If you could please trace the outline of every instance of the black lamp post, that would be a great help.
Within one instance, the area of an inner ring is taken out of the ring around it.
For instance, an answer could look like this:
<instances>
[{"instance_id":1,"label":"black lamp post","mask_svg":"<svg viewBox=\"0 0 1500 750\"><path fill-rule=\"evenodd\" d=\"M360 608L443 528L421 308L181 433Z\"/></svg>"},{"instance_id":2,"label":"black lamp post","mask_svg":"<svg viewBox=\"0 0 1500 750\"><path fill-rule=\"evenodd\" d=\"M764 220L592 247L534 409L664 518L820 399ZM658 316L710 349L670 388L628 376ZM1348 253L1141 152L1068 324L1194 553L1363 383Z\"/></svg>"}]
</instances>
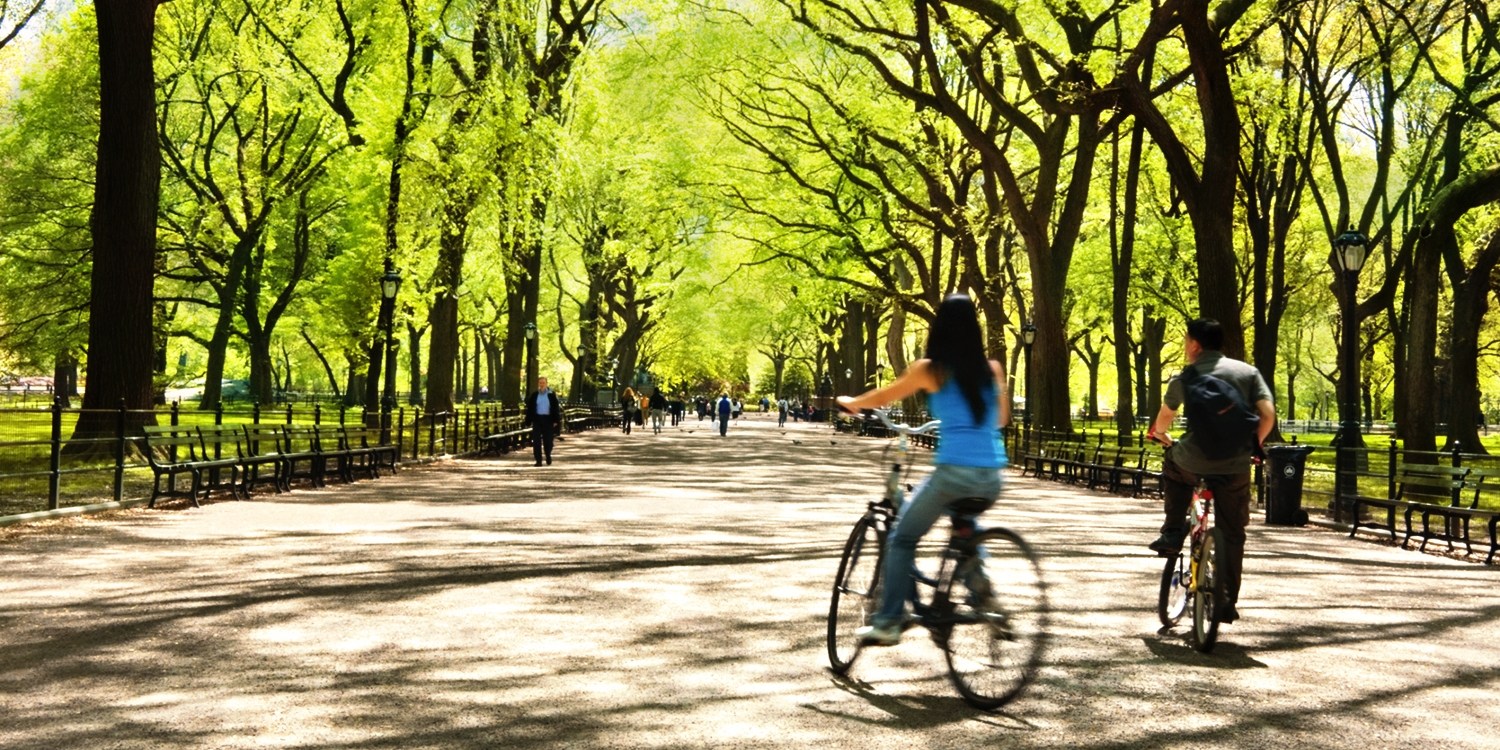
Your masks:
<instances>
[{"instance_id":1,"label":"black lamp post","mask_svg":"<svg viewBox=\"0 0 1500 750\"><path fill-rule=\"evenodd\" d=\"M523 394L537 381L538 376L537 367L537 328L534 322L527 322L524 328L524 334L526 341L527 354L526 365L526 379L522 387Z\"/></svg>"},{"instance_id":2,"label":"black lamp post","mask_svg":"<svg viewBox=\"0 0 1500 750\"><path fill-rule=\"evenodd\" d=\"M883 386L883 374L887 366L884 362L878 362L876 370L876 374L875 385L877 389Z\"/></svg>"},{"instance_id":3,"label":"black lamp post","mask_svg":"<svg viewBox=\"0 0 1500 750\"><path fill-rule=\"evenodd\" d=\"M1340 429L1335 439L1336 455L1335 522L1341 522L1345 499L1357 492L1357 450L1363 446L1360 422L1358 321L1356 300L1358 275L1366 259L1367 238L1352 227L1333 241L1333 259L1343 288L1341 297L1342 333Z\"/></svg>"},{"instance_id":4,"label":"black lamp post","mask_svg":"<svg viewBox=\"0 0 1500 750\"><path fill-rule=\"evenodd\" d=\"M1032 417L1033 404L1031 400L1032 394L1032 352L1036 334L1036 326L1029 322L1023 325L1021 331L1025 354L1025 366L1026 370L1024 379L1025 389L1025 409L1023 413L1023 451L1029 452L1029 445Z\"/></svg>"},{"instance_id":5,"label":"black lamp post","mask_svg":"<svg viewBox=\"0 0 1500 750\"><path fill-rule=\"evenodd\" d=\"M382 301L382 325L385 342L384 353L385 357L384 390L381 402L381 443L386 444L390 443L391 416L394 409L396 389L396 351L393 335L395 302L402 280L401 275L392 266L387 268L380 281Z\"/></svg>"}]
</instances>

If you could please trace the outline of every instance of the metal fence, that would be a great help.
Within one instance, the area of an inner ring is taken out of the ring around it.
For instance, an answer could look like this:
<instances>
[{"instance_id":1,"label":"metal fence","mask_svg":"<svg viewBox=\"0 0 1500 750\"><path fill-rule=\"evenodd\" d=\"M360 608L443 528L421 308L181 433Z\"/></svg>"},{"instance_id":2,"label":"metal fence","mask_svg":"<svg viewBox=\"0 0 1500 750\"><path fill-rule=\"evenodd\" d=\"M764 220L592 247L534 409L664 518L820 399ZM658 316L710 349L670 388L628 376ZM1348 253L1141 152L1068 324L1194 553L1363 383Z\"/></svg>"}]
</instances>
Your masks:
<instances>
[{"instance_id":1,"label":"metal fence","mask_svg":"<svg viewBox=\"0 0 1500 750\"><path fill-rule=\"evenodd\" d=\"M490 405L465 405L451 411L426 412L419 407L397 409L383 425L381 415L317 404L309 406L292 404L265 409L256 404L241 408L221 406L213 411L184 410L179 402L157 410L90 410L115 425L108 435L74 437L74 427L85 409L63 407L59 399L49 406L0 408L0 525L60 511L129 506L147 501L153 476L145 456L144 436L138 426L143 423L180 425L293 424L358 424L384 428L387 444L395 444L400 462L424 461L434 457L470 454L480 450L485 436L518 429L523 419L518 409ZM567 430L589 429L614 420L612 410L572 403L565 408Z\"/></svg>"},{"instance_id":2,"label":"metal fence","mask_svg":"<svg viewBox=\"0 0 1500 750\"><path fill-rule=\"evenodd\" d=\"M1355 453L1351 463L1355 468L1352 477L1346 474L1349 484L1345 494L1392 498L1397 494L1396 478L1402 464L1439 464L1500 469L1500 456L1462 451L1462 446L1455 444L1442 451L1411 451L1401 448L1395 436L1366 434L1364 447L1341 448L1312 444L1303 472L1302 507L1312 514L1336 523L1347 523L1349 501L1335 503L1339 450ZM1048 443L1066 442L1105 445L1147 446L1154 454L1155 465L1159 468L1160 452L1141 432L1121 437L1115 430L1095 429L1071 431L1007 430L1007 445L1013 464L1019 465L1025 455ZM1252 471L1258 504L1264 504L1267 490L1263 467L1257 464ZM1479 501L1481 507L1500 509L1500 486L1480 492Z\"/></svg>"}]
</instances>

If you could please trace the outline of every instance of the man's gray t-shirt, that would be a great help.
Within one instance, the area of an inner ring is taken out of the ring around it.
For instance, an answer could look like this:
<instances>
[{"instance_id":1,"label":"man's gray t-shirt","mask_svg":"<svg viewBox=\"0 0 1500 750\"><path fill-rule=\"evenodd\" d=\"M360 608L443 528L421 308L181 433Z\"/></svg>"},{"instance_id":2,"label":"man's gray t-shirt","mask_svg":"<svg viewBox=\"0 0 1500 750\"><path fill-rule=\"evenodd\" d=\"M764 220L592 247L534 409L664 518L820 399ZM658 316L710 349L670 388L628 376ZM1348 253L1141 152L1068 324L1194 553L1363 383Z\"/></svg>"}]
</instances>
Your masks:
<instances>
[{"instance_id":1,"label":"man's gray t-shirt","mask_svg":"<svg viewBox=\"0 0 1500 750\"><path fill-rule=\"evenodd\" d=\"M1192 365L1199 373L1213 375L1235 386L1245 398L1247 404L1253 409L1259 401L1273 402L1273 397L1261 374L1254 366L1225 356L1221 352L1204 350ZM1182 435L1172 450L1172 460L1184 469L1195 474L1239 474L1248 471L1250 452L1248 448L1240 454L1223 459L1208 459L1194 443L1193 434L1189 431ZM1169 381L1164 399L1165 406L1174 411L1180 411L1184 400L1184 388L1179 375Z\"/></svg>"}]
</instances>

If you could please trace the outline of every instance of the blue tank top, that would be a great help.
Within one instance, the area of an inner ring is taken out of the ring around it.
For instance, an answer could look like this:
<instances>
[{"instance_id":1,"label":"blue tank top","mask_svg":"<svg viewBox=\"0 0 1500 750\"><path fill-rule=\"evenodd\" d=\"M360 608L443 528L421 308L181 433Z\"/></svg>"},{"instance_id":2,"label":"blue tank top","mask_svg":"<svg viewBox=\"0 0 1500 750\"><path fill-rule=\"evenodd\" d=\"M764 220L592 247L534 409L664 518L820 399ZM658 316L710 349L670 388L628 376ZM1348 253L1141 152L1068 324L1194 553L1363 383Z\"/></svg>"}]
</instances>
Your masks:
<instances>
[{"instance_id":1,"label":"blue tank top","mask_svg":"<svg viewBox=\"0 0 1500 750\"><path fill-rule=\"evenodd\" d=\"M989 468L1004 468L1008 463L998 424L998 395L993 383L984 390L983 395L986 406L984 418L976 423L971 409L953 378L948 378L938 391L929 395L928 402L933 415L942 421L934 463Z\"/></svg>"}]
</instances>

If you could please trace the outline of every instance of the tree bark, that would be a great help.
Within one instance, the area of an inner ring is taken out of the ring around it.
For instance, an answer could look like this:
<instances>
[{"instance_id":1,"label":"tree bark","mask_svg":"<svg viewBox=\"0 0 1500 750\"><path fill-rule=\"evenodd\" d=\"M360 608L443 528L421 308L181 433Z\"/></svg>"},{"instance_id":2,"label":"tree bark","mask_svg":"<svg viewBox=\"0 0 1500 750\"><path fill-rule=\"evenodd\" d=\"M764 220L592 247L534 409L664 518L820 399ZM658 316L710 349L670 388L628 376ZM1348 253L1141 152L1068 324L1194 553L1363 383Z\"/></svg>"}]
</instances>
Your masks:
<instances>
[{"instance_id":1,"label":"tree bark","mask_svg":"<svg viewBox=\"0 0 1500 750\"><path fill-rule=\"evenodd\" d=\"M77 440L110 434L115 430L115 416L101 411L123 405L130 410L148 410L152 407L153 303L156 222L160 185L160 157L156 123L155 84L152 53L156 0L98 0L95 4L100 54L100 132L96 167L95 200L90 220L93 243L87 371L88 383L73 437ZM152 414L133 413L127 427L155 422ZM71 443L69 452L90 452L90 443Z\"/></svg>"}]
</instances>

